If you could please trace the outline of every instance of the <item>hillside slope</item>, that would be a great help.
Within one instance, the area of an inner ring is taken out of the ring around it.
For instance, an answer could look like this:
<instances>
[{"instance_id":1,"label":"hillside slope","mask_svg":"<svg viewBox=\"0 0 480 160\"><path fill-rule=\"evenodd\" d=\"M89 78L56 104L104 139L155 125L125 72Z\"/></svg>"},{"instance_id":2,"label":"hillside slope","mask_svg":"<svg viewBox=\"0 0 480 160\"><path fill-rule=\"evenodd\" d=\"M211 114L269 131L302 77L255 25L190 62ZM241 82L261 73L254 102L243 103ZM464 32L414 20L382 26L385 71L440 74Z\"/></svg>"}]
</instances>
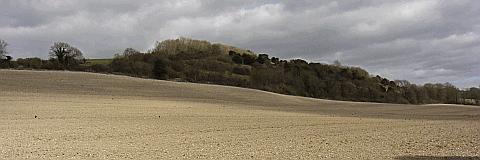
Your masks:
<instances>
[{"instance_id":1,"label":"hillside slope","mask_svg":"<svg viewBox=\"0 0 480 160\"><path fill-rule=\"evenodd\" d=\"M433 106L403 105L333 101L282 95L250 89L213 85L174 82L81 72L0 70L0 159L177 159L181 158L202 159L386 159L411 159L420 158L435 159L478 159L480 107L443 105Z\"/></svg>"},{"instance_id":2,"label":"hillside slope","mask_svg":"<svg viewBox=\"0 0 480 160\"><path fill-rule=\"evenodd\" d=\"M171 100L214 103L227 103L245 105L259 109L302 112L347 116L364 117L433 119L461 119L468 118L468 115L480 115L480 107L455 105L409 105L354 102L335 101L284 95L251 89L235 87L215 85L175 82L158 80L136 78L125 76L97 74L93 73L55 71L30 71L2 70L0 73L2 84L2 91L34 93L61 94L86 95L96 95L104 97L110 97L115 96L146 99L163 100Z\"/></svg>"}]
</instances>

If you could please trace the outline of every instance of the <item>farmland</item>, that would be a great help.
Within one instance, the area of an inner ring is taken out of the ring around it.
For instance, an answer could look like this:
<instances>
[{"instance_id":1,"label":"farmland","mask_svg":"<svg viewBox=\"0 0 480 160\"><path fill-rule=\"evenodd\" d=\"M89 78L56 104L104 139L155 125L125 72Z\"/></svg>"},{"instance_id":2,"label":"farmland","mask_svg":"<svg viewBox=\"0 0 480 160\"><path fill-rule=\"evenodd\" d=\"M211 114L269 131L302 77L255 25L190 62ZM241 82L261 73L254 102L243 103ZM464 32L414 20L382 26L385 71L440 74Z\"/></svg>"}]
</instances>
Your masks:
<instances>
[{"instance_id":1,"label":"farmland","mask_svg":"<svg viewBox=\"0 0 480 160\"><path fill-rule=\"evenodd\" d=\"M113 158L153 159L178 158L253 159L319 159L323 158L344 159L348 158L373 159L405 159L418 157L463 158L479 158L480 108L476 106L450 105L408 105L336 101L283 95L250 89L224 86L175 82L82 72L0 70L0 154L0 159L13 159L78 158L82 159Z\"/></svg>"}]
</instances>

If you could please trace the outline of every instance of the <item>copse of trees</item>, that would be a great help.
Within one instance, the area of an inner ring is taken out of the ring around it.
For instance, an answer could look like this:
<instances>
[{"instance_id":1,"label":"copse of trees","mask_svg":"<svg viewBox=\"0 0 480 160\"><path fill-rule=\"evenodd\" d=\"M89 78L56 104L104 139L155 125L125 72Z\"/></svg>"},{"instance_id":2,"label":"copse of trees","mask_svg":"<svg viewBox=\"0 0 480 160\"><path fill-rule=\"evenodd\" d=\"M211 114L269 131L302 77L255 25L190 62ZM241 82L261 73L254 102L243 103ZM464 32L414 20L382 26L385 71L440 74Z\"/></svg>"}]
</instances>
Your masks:
<instances>
[{"instance_id":1,"label":"copse of trees","mask_svg":"<svg viewBox=\"0 0 480 160\"><path fill-rule=\"evenodd\" d=\"M462 92L460 92L460 98L458 103L460 104L471 105L479 105L480 107L480 100L479 102L480 96L480 85L479 88L473 87L469 88Z\"/></svg>"},{"instance_id":2,"label":"copse of trees","mask_svg":"<svg viewBox=\"0 0 480 160\"><path fill-rule=\"evenodd\" d=\"M405 80L398 80L394 81L378 76L370 76L367 71L358 67L343 66L338 60L334 64L310 63L300 59L288 60L281 60L275 57L270 58L267 54L254 55L251 51L238 49L234 47L217 44L212 44L208 42L183 38L158 42L154 50L148 53L137 53L127 56L117 57L110 66L115 71L135 76L186 81L200 83L210 83L246 87L286 94L330 99L356 101L411 104L442 103L466 103L477 104L479 100L468 91L461 91L450 84L426 84L420 87ZM430 86L436 86L436 92L432 92ZM441 92L443 96L438 96L437 92Z\"/></svg>"},{"instance_id":3,"label":"copse of trees","mask_svg":"<svg viewBox=\"0 0 480 160\"><path fill-rule=\"evenodd\" d=\"M264 54L257 55L248 50L239 49L235 47L219 44L214 44L204 41L182 38L157 42L155 48L145 53L132 48L126 48L122 54L115 54L113 60L108 64L79 65L82 55L79 50L65 43L57 42L51 48L51 60L43 60L36 58L19 59L14 63L17 67L22 66L26 68L45 69L60 69L79 70L106 73L122 74L132 76L168 80L227 85L251 88L285 94L319 98L354 101L411 104L444 103L449 103L475 105L480 105L480 89L473 87L462 91L449 83L441 84L433 84L429 83L422 85L412 84L406 80L397 80L393 81L378 75L373 77L364 69L357 67L344 66L337 60L334 64L314 63L309 63L302 59L284 60Z\"/></svg>"},{"instance_id":4,"label":"copse of trees","mask_svg":"<svg viewBox=\"0 0 480 160\"><path fill-rule=\"evenodd\" d=\"M411 84L405 80L396 80L397 83L401 84L400 88L404 97L412 104L431 104L442 103L457 104L476 105L480 105L480 88L473 87L463 90L461 90L449 83L448 82L443 84L439 83L435 84L427 83L421 86L419 85Z\"/></svg>"},{"instance_id":5,"label":"copse of trees","mask_svg":"<svg viewBox=\"0 0 480 160\"><path fill-rule=\"evenodd\" d=\"M224 48L234 48L228 46L184 38L158 42L154 50L148 53L138 53L126 55L116 58L110 66L114 71L134 76L176 80L203 83L209 83L247 87L285 94L341 100L375 102L413 104L436 103L459 103L461 98L460 91L456 88L452 88L451 84L446 85L440 84L446 92L445 97L455 97L442 99L426 97L425 87L412 84L405 80L392 81L378 76L370 76L366 70L356 67L342 66L338 60L334 64L310 63L300 59L288 60L281 60L275 57L269 58L268 54L259 54L258 56L247 50L220 50Z\"/></svg>"},{"instance_id":6,"label":"copse of trees","mask_svg":"<svg viewBox=\"0 0 480 160\"><path fill-rule=\"evenodd\" d=\"M239 53L251 53L251 51L246 51L233 46L224 45L216 43L217 44L211 44L210 42L203 40L198 40L182 37L176 39L170 39L159 42L157 41L153 50L154 53L163 54L177 54L182 52L189 54L196 54L200 52L214 54L219 55L223 55L227 54L232 51Z\"/></svg>"}]
</instances>

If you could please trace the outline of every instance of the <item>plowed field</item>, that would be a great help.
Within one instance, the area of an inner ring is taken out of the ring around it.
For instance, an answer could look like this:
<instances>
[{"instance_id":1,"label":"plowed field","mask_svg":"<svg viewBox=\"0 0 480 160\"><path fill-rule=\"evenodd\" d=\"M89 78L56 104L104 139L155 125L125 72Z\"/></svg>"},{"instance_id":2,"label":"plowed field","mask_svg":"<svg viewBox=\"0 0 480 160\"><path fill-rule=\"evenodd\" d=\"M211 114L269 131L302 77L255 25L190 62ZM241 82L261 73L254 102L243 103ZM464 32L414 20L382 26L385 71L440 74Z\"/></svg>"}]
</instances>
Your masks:
<instances>
[{"instance_id":1,"label":"plowed field","mask_svg":"<svg viewBox=\"0 0 480 160\"><path fill-rule=\"evenodd\" d=\"M405 159L428 158L479 159L480 143L480 107L453 105L404 105L371 103L343 102L282 95L250 89L213 85L174 82L81 72L0 70L0 159L142 159L168 159L172 158L215 159L352 159Z\"/></svg>"}]
</instances>

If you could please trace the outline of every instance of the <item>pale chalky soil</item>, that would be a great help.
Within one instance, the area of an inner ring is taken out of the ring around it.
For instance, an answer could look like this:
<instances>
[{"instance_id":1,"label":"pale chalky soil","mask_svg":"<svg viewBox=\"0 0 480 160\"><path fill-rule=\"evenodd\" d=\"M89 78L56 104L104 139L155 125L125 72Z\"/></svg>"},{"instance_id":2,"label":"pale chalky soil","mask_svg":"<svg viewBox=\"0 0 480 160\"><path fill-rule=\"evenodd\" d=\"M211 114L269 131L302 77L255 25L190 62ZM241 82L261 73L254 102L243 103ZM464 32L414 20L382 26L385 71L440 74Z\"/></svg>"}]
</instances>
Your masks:
<instances>
[{"instance_id":1,"label":"pale chalky soil","mask_svg":"<svg viewBox=\"0 0 480 160\"><path fill-rule=\"evenodd\" d=\"M479 107L421 106L339 102L311 99L273 94L252 90L218 86L168 82L100 74L63 72L45 72L0 70L0 153L0 159L60 159L94 159L131 158L135 159L176 158L255 159L319 159L323 158L342 159L351 158L368 159L390 159L402 156L425 156L448 157L454 156L479 158Z\"/></svg>"}]
</instances>

